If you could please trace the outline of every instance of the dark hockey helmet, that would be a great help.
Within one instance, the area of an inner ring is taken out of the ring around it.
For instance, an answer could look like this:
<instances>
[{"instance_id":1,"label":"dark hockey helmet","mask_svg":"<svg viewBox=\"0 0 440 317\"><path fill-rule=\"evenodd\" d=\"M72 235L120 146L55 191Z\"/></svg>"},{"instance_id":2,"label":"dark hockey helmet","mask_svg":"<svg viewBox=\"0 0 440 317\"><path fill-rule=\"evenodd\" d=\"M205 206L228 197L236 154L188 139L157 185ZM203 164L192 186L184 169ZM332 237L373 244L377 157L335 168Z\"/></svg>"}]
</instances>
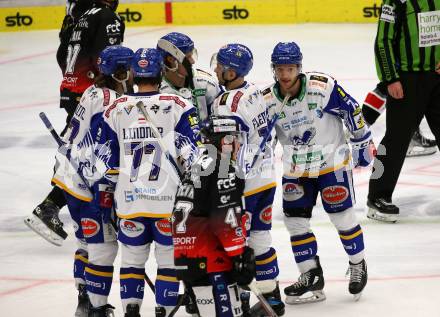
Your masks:
<instances>
[{"instance_id":1,"label":"dark hockey helmet","mask_svg":"<svg viewBox=\"0 0 440 317\"><path fill-rule=\"evenodd\" d=\"M237 77L243 77L247 75L253 66L253 55L249 48L244 45L240 44L227 44L220 49L211 59L211 67L214 69L217 63L221 64L225 69L233 69L236 73Z\"/></svg>"},{"instance_id":2,"label":"dark hockey helmet","mask_svg":"<svg viewBox=\"0 0 440 317\"><path fill-rule=\"evenodd\" d=\"M104 5L108 6L111 10L116 11L117 8L119 4L119 0L91 0L89 1L93 1L99 5Z\"/></svg>"},{"instance_id":3,"label":"dark hockey helmet","mask_svg":"<svg viewBox=\"0 0 440 317\"><path fill-rule=\"evenodd\" d=\"M240 125L234 118L229 116L224 116L214 115L210 117L209 121L205 123L201 130L203 143L208 144L212 144L219 148L225 144L232 144L237 137L241 135L241 130Z\"/></svg>"},{"instance_id":4,"label":"dark hockey helmet","mask_svg":"<svg viewBox=\"0 0 440 317\"><path fill-rule=\"evenodd\" d=\"M98 68L100 72L104 75L110 76L114 74L118 70L129 70L131 66L131 61L133 57L134 53L131 49L120 45L107 46L101 53L97 61Z\"/></svg>"},{"instance_id":5,"label":"dark hockey helmet","mask_svg":"<svg viewBox=\"0 0 440 317\"><path fill-rule=\"evenodd\" d=\"M288 65L292 64L301 65L303 56L298 45L294 42L279 42L274 48L271 56L271 60L272 66L277 65Z\"/></svg>"},{"instance_id":6,"label":"dark hockey helmet","mask_svg":"<svg viewBox=\"0 0 440 317\"><path fill-rule=\"evenodd\" d=\"M163 59L162 55L160 51L154 48L139 48L134 54L131 65L132 70L134 78L155 78L159 77L162 73L163 69Z\"/></svg>"}]
</instances>

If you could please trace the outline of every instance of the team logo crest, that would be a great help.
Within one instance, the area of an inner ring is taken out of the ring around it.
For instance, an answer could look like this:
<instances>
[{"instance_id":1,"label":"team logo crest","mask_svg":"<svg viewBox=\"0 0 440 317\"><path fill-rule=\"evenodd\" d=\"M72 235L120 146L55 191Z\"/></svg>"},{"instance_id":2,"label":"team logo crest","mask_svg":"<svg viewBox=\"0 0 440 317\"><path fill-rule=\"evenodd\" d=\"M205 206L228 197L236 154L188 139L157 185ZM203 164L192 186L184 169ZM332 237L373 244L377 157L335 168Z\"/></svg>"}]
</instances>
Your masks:
<instances>
[{"instance_id":1,"label":"team logo crest","mask_svg":"<svg viewBox=\"0 0 440 317\"><path fill-rule=\"evenodd\" d=\"M272 220L272 207L273 206L269 205L261 211L259 217L262 222L266 224L270 224Z\"/></svg>"},{"instance_id":2,"label":"team logo crest","mask_svg":"<svg viewBox=\"0 0 440 317\"><path fill-rule=\"evenodd\" d=\"M155 226L159 232L163 235L167 236L171 236L172 234L172 230L171 223L169 219L162 219L160 220L155 222Z\"/></svg>"},{"instance_id":3,"label":"team logo crest","mask_svg":"<svg viewBox=\"0 0 440 317\"><path fill-rule=\"evenodd\" d=\"M148 67L149 63L148 60L144 59L142 59L138 61L138 66L142 68L144 68Z\"/></svg>"},{"instance_id":4,"label":"team logo crest","mask_svg":"<svg viewBox=\"0 0 440 317\"><path fill-rule=\"evenodd\" d=\"M124 219L123 218L120 222L120 228L123 233L128 237L133 238L140 236L145 230L145 226L141 223L136 221Z\"/></svg>"},{"instance_id":5,"label":"team logo crest","mask_svg":"<svg viewBox=\"0 0 440 317\"><path fill-rule=\"evenodd\" d=\"M343 186L331 186L323 189L322 194L322 198L325 202L329 204L334 205L342 203L347 199L349 195L349 189Z\"/></svg>"},{"instance_id":6,"label":"team logo crest","mask_svg":"<svg viewBox=\"0 0 440 317\"><path fill-rule=\"evenodd\" d=\"M85 218L81 219L81 227L85 238L89 238L94 236L99 232L100 228L100 226L98 222L93 219L89 218Z\"/></svg>"},{"instance_id":7,"label":"team logo crest","mask_svg":"<svg viewBox=\"0 0 440 317\"><path fill-rule=\"evenodd\" d=\"M304 191L303 187L297 184L288 182L283 184L283 199L287 201L295 201L303 197L304 195Z\"/></svg>"}]
</instances>

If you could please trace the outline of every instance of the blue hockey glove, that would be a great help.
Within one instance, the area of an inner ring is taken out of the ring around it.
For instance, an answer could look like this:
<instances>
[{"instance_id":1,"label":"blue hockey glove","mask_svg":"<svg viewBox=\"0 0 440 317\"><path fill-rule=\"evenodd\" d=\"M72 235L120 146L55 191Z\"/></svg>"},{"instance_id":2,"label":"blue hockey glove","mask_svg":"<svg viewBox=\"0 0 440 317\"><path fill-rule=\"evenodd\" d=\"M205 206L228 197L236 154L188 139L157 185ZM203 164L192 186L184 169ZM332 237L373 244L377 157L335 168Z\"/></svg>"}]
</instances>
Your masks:
<instances>
[{"instance_id":1,"label":"blue hockey glove","mask_svg":"<svg viewBox=\"0 0 440 317\"><path fill-rule=\"evenodd\" d=\"M368 132L364 137L357 139L349 139L352 146L352 153L354 166L356 167L360 166L365 167L369 165L375 157L376 153L376 149L373 141L371 136L371 132Z\"/></svg>"}]
</instances>

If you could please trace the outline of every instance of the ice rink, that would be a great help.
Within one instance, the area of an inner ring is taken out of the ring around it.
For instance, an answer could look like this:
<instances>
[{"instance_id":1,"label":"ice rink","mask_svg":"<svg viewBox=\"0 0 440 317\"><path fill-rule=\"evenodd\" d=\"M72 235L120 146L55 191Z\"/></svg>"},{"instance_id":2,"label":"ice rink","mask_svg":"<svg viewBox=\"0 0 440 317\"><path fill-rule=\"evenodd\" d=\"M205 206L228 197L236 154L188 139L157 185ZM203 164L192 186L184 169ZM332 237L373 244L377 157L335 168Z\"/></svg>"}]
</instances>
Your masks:
<instances>
[{"instance_id":1,"label":"ice rink","mask_svg":"<svg viewBox=\"0 0 440 317\"><path fill-rule=\"evenodd\" d=\"M33 31L35 32L0 33L0 85L1 89L0 120L0 316L16 317L35 316L48 317L73 316L77 296L72 277L73 252L76 248L71 221L66 209L60 213L69 235L63 247L53 246L29 230L23 223L23 219L49 193L55 144L39 119L37 114L43 110L53 122L59 132L64 125L65 111L58 108L60 74L55 57L58 41L58 31ZM314 211L313 224L325 277L327 298L325 302L299 306L286 306L286 316L405 316L440 316L440 153L431 156L407 159L394 195L394 202L401 207L401 218L398 224L377 223L367 219L365 206L370 168L355 171L356 212L364 231L369 277L369 281L359 302L354 302L348 291L348 281L344 276L349 263L337 234L319 202ZM376 84L373 49L376 26L348 24L307 24L303 25L179 27L136 28L127 30L125 44L133 49L156 46L157 38L171 31L185 32L192 37L199 52L198 68L209 69L210 56L225 43L239 42L249 46L254 54L254 67L248 78L262 87L272 81L269 60L273 46L279 41L296 41L304 52L303 71L316 70L331 74L359 103ZM274 210L273 241L278 254L281 289L295 281L299 275L291 252L289 236L282 223L281 194L278 190ZM142 316L154 316L153 294L146 288L144 303L141 310ZM110 301L116 308L116 316L122 316L117 280L113 286ZM386 127L383 115L372 129L376 143L380 141ZM156 267L152 257L147 264L147 273L154 278ZM423 123L422 130L429 135L428 127ZM186 316L183 309L176 316ZM119 271L118 258L115 272Z\"/></svg>"}]
</instances>

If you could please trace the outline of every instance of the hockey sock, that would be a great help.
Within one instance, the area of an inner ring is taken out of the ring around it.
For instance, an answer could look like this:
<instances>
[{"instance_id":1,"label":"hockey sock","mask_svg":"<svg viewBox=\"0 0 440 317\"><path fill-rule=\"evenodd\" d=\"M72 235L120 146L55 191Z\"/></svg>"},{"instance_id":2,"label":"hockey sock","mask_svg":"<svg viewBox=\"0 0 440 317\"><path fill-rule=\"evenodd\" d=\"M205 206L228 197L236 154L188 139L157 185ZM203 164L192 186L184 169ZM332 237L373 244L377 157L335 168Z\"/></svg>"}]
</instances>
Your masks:
<instances>
[{"instance_id":1,"label":"hockey sock","mask_svg":"<svg viewBox=\"0 0 440 317\"><path fill-rule=\"evenodd\" d=\"M276 252L274 248L270 248L268 252L262 254L255 257L256 263L256 280L259 281L272 279L270 280L275 280L279 273L279 271Z\"/></svg>"},{"instance_id":2,"label":"hockey sock","mask_svg":"<svg viewBox=\"0 0 440 317\"><path fill-rule=\"evenodd\" d=\"M51 191L48 195L46 199L50 200L51 201L61 209L63 207L67 204L64 194L63 190L57 186L53 186L52 190Z\"/></svg>"},{"instance_id":3,"label":"hockey sock","mask_svg":"<svg viewBox=\"0 0 440 317\"><path fill-rule=\"evenodd\" d=\"M355 263L359 263L364 257L364 248L363 233L359 224L353 228L349 230L345 231L339 231L339 235L342 243L346 252L349 256L350 262Z\"/></svg>"},{"instance_id":4,"label":"hockey sock","mask_svg":"<svg viewBox=\"0 0 440 317\"><path fill-rule=\"evenodd\" d=\"M234 315L232 309L231 300L228 285L224 273L209 273L209 279L212 286L212 290L214 298L216 314L216 317L233 317Z\"/></svg>"},{"instance_id":5,"label":"hockey sock","mask_svg":"<svg viewBox=\"0 0 440 317\"><path fill-rule=\"evenodd\" d=\"M78 249L75 253L74 260L74 264L73 273L76 285L81 284L85 284L85 268L88 264L88 252L82 249Z\"/></svg>"},{"instance_id":6,"label":"hockey sock","mask_svg":"<svg viewBox=\"0 0 440 317\"><path fill-rule=\"evenodd\" d=\"M93 307L103 306L107 304L107 299L109 295L112 283L113 278L113 274L114 266L104 266L96 265L89 263L85 270L85 274L88 294Z\"/></svg>"},{"instance_id":7,"label":"hockey sock","mask_svg":"<svg viewBox=\"0 0 440 317\"><path fill-rule=\"evenodd\" d=\"M140 308L141 306L144 294L144 287L145 283L144 276L144 268L124 267L120 267L120 294L122 301L123 308L130 304L138 304Z\"/></svg>"},{"instance_id":8,"label":"hockey sock","mask_svg":"<svg viewBox=\"0 0 440 317\"><path fill-rule=\"evenodd\" d=\"M296 262L301 273L304 273L311 269L316 267L316 262L314 258L317 254L318 247L315 235L311 232L305 234L296 236L291 236L291 241L292 249L294 256Z\"/></svg>"},{"instance_id":9,"label":"hockey sock","mask_svg":"<svg viewBox=\"0 0 440 317\"><path fill-rule=\"evenodd\" d=\"M155 283L156 295L156 303L161 306L176 306L178 298L179 286L179 282L176 277L176 273L174 269L157 269L157 275Z\"/></svg>"}]
</instances>

